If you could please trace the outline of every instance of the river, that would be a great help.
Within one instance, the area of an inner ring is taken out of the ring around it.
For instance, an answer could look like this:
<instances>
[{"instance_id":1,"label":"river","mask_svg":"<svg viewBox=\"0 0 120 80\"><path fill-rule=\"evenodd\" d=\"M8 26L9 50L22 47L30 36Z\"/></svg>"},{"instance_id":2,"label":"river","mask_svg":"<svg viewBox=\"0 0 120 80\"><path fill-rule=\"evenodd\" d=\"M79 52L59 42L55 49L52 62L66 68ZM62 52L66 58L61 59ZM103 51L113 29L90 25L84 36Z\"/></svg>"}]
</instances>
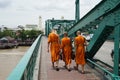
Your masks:
<instances>
[{"instance_id":1,"label":"river","mask_svg":"<svg viewBox=\"0 0 120 80\"><path fill-rule=\"evenodd\" d=\"M20 60L28 49L29 49L29 47L21 46L23 47L19 46L21 47L10 49L0 49L0 80L6 80L7 77L10 73L15 67Z\"/></svg>"}]
</instances>

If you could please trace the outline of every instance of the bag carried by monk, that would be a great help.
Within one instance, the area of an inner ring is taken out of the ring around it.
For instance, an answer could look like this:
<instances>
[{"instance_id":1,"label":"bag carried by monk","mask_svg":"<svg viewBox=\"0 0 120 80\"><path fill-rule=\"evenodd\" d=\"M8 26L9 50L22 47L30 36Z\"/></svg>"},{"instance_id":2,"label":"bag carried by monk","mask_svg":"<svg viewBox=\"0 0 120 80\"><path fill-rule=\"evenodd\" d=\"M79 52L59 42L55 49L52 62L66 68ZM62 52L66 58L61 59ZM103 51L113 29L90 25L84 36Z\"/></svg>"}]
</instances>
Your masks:
<instances>
[{"instance_id":1,"label":"bag carried by monk","mask_svg":"<svg viewBox=\"0 0 120 80\"><path fill-rule=\"evenodd\" d=\"M59 55L59 59L62 60L63 58L62 50L60 50Z\"/></svg>"},{"instance_id":2,"label":"bag carried by monk","mask_svg":"<svg viewBox=\"0 0 120 80\"><path fill-rule=\"evenodd\" d=\"M59 57L59 59L62 60L62 54L60 52Z\"/></svg>"},{"instance_id":3,"label":"bag carried by monk","mask_svg":"<svg viewBox=\"0 0 120 80\"><path fill-rule=\"evenodd\" d=\"M72 50L71 57L71 59L74 60L75 58L75 54Z\"/></svg>"}]
</instances>

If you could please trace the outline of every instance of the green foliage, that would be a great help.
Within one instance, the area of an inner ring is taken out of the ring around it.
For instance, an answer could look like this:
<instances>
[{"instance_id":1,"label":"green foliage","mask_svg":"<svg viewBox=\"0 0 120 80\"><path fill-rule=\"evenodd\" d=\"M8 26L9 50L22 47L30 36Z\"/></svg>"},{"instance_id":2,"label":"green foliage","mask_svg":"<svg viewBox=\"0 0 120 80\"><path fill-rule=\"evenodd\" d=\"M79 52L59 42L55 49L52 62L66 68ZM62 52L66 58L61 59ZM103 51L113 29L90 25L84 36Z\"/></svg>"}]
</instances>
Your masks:
<instances>
[{"instance_id":1,"label":"green foliage","mask_svg":"<svg viewBox=\"0 0 120 80\"><path fill-rule=\"evenodd\" d=\"M0 38L1 38L3 34L2 33L0 30Z\"/></svg>"},{"instance_id":2,"label":"green foliage","mask_svg":"<svg viewBox=\"0 0 120 80\"><path fill-rule=\"evenodd\" d=\"M20 35L17 36L23 41L29 39L34 40L39 36L37 35L44 33L42 31L30 30L31 31L27 30L18 31L20 32Z\"/></svg>"},{"instance_id":3,"label":"green foliage","mask_svg":"<svg viewBox=\"0 0 120 80\"><path fill-rule=\"evenodd\" d=\"M7 36L14 37L15 36L14 32L11 30L6 30L8 29L4 30L2 33L0 30L0 38L5 37L3 36Z\"/></svg>"},{"instance_id":4,"label":"green foliage","mask_svg":"<svg viewBox=\"0 0 120 80\"><path fill-rule=\"evenodd\" d=\"M7 36L14 37L12 38L18 39L18 38L22 40L23 41L25 41L27 39L34 39L35 40L38 36L39 34L43 34L43 32L42 31L30 30L23 30L25 29L17 31L19 34L20 35L16 35L16 32L15 32L11 30L6 30L8 29L4 30L2 33L0 30L0 38Z\"/></svg>"}]
</instances>

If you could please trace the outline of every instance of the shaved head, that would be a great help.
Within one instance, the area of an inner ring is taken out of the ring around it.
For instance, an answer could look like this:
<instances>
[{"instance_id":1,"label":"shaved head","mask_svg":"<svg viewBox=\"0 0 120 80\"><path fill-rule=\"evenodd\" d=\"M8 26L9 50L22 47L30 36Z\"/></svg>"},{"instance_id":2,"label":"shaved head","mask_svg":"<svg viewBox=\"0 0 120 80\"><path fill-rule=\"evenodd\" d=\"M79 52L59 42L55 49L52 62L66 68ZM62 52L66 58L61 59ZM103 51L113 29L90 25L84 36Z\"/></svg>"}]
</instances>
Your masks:
<instances>
[{"instance_id":1,"label":"shaved head","mask_svg":"<svg viewBox=\"0 0 120 80\"><path fill-rule=\"evenodd\" d=\"M54 32L56 30L54 29L50 30Z\"/></svg>"},{"instance_id":2,"label":"shaved head","mask_svg":"<svg viewBox=\"0 0 120 80\"><path fill-rule=\"evenodd\" d=\"M79 31L77 31L77 35L81 35L81 32Z\"/></svg>"},{"instance_id":3,"label":"shaved head","mask_svg":"<svg viewBox=\"0 0 120 80\"><path fill-rule=\"evenodd\" d=\"M64 32L64 36L68 36L68 33L66 32Z\"/></svg>"}]
</instances>

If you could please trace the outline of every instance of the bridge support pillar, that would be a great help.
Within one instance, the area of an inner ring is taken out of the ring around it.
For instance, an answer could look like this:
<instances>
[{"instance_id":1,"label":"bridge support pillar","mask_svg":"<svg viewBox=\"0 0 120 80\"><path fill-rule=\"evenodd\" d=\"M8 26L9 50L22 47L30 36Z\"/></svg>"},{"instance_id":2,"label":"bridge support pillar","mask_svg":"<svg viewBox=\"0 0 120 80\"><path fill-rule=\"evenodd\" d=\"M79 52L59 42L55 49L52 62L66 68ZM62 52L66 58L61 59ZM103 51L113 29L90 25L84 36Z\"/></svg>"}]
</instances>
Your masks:
<instances>
[{"instance_id":1,"label":"bridge support pillar","mask_svg":"<svg viewBox=\"0 0 120 80\"><path fill-rule=\"evenodd\" d=\"M75 17L77 23L79 20L80 15L79 17L80 13L79 15L79 0L76 0L75 5L76 3L76 10L75 8L76 12L75 10Z\"/></svg>"}]
</instances>

